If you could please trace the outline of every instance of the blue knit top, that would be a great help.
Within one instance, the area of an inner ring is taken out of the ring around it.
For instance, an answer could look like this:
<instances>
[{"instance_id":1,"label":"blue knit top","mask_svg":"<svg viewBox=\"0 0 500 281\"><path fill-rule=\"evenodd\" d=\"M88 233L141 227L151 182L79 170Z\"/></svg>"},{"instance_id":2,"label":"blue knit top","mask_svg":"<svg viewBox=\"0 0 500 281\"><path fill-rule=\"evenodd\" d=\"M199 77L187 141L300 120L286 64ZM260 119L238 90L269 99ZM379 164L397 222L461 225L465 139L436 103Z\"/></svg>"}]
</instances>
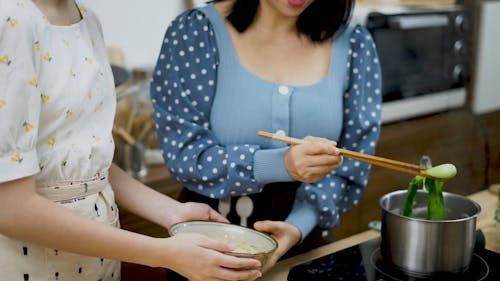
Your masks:
<instances>
[{"instance_id":1,"label":"blue knit top","mask_svg":"<svg viewBox=\"0 0 500 281\"><path fill-rule=\"evenodd\" d=\"M159 140L168 169L182 185L193 191L211 198L219 198L257 193L268 183L294 181L287 172L284 162L284 153L288 145L256 136L258 130L262 130L302 138L309 135L323 137L337 141L339 147L370 154L374 153L380 131L381 103L381 74L375 46L368 31L361 26L351 26L335 35L331 56L328 75L316 83L304 86L284 85L258 77L243 67L239 62L223 18L212 4L203 8L186 11L176 18L167 29L151 85L151 96L155 112ZM329 229L338 223L340 214L346 212L358 203L365 189L371 165L344 157L343 165L315 183L303 183L297 191L294 206L286 221L297 226L305 238L315 226Z\"/></svg>"}]
</instances>

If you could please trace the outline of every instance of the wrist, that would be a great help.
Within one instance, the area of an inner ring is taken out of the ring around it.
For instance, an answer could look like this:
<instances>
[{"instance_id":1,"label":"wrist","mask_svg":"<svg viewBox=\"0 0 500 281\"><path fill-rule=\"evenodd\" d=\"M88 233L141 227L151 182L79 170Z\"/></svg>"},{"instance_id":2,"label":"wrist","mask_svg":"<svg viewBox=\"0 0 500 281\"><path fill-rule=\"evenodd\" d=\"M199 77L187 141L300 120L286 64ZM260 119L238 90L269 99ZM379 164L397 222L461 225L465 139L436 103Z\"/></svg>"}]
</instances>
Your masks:
<instances>
[{"instance_id":1,"label":"wrist","mask_svg":"<svg viewBox=\"0 0 500 281\"><path fill-rule=\"evenodd\" d=\"M158 245L160 245L156 254L159 264L156 265L156 267L161 267L169 269L181 274L181 272L187 268L186 256L185 255L189 256L189 254L192 250L192 245L186 245L182 239L180 240L176 239L173 235L172 237L160 239Z\"/></svg>"},{"instance_id":2,"label":"wrist","mask_svg":"<svg viewBox=\"0 0 500 281\"><path fill-rule=\"evenodd\" d=\"M158 238L150 237L150 241L149 245L151 246L144 250L145 255L145 259L139 263L146 265L150 267L155 267L172 268L173 259L170 257L174 256L174 252L172 248L171 238Z\"/></svg>"},{"instance_id":3,"label":"wrist","mask_svg":"<svg viewBox=\"0 0 500 281\"><path fill-rule=\"evenodd\" d=\"M302 237L302 235L300 229L296 226L292 224L290 224L286 223L289 225L289 233L291 234L289 237L289 244L290 248L296 245L301 241Z\"/></svg>"},{"instance_id":4,"label":"wrist","mask_svg":"<svg viewBox=\"0 0 500 281\"><path fill-rule=\"evenodd\" d=\"M158 238L127 231L125 230L113 229L119 232L123 235L119 235L109 243L116 244L110 250L114 253L109 258L132 263L144 265L151 267L158 267L164 265L166 257L170 254L166 254L163 246L165 238ZM125 239L118 238L118 236L122 236L125 235L129 238Z\"/></svg>"},{"instance_id":5,"label":"wrist","mask_svg":"<svg viewBox=\"0 0 500 281\"><path fill-rule=\"evenodd\" d=\"M164 202L164 204L162 204L159 213L160 219L161 220L157 223L166 229L169 229L171 226L180 221L180 219L182 212L183 203L176 201L171 200L173 201L171 202Z\"/></svg>"}]
</instances>

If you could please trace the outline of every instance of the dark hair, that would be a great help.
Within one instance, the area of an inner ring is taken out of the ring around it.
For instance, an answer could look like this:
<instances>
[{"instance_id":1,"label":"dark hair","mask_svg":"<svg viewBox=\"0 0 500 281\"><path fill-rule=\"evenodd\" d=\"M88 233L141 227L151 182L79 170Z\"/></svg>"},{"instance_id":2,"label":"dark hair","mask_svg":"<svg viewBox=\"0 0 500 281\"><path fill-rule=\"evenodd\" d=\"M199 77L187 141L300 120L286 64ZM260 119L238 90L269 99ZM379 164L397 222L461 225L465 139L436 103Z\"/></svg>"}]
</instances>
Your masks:
<instances>
[{"instance_id":1,"label":"dark hair","mask_svg":"<svg viewBox=\"0 0 500 281\"><path fill-rule=\"evenodd\" d=\"M309 36L312 41L320 42L329 39L334 35L336 31L344 27L349 22L354 4L354 0L314 0L307 9L302 12L297 21L297 29L299 32ZM240 32L244 32L252 23L255 17L260 0L235 0L232 10L227 17L230 23ZM219 2L224 0L215 0L214 2Z\"/></svg>"}]
</instances>

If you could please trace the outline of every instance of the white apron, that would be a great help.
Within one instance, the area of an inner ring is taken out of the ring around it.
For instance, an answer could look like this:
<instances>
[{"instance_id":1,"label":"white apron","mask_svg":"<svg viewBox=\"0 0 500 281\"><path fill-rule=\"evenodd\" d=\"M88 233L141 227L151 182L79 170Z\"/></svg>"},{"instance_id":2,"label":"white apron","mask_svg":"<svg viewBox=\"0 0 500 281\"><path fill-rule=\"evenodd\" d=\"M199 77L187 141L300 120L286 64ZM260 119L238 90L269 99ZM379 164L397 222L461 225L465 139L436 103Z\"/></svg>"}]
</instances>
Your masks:
<instances>
[{"instance_id":1,"label":"white apron","mask_svg":"<svg viewBox=\"0 0 500 281\"><path fill-rule=\"evenodd\" d=\"M0 270L2 274L0 280L13 281L45 281L49 280L72 281L86 280L99 281L109 281L120 280L120 262L111 260L78 255L54 249L46 248L33 244L15 240L0 235ZM65 207L93 220L119 228L118 211L114 199L114 194L106 173L102 173L89 180L46 183L37 185L37 193Z\"/></svg>"}]
</instances>

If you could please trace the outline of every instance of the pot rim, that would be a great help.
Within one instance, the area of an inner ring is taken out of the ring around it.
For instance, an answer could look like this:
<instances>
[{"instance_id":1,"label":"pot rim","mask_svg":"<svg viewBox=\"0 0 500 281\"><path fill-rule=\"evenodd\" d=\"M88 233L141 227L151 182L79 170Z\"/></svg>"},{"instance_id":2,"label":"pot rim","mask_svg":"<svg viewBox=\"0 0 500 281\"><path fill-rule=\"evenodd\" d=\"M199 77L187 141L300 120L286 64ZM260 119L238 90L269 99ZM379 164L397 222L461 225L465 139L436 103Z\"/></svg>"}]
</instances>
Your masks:
<instances>
[{"instance_id":1,"label":"pot rim","mask_svg":"<svg viewBox=\"0 0 500 281\"><path fill-rule=\"evenodd\" d=\"M419 218L409 217L403 215L387 209L383 204L383 201L391 196L402 194L406 194L408 190L397 190L386 194L382 196L379 200L379 205L383 211L404 219L426 223L441 223L445 222L449 223L466 221L477 218L481 212L481 206L476 202L468 197L453 193L447 192L443 192L443 196L453 197L457 197L461 199L469 202L473 204L473 205L477 210L475 214L464 218L453 219L437 220L431 220ZM423 190L418 190L417 193L427 193L427 191Z\"/></svg>"}]
</instances>

